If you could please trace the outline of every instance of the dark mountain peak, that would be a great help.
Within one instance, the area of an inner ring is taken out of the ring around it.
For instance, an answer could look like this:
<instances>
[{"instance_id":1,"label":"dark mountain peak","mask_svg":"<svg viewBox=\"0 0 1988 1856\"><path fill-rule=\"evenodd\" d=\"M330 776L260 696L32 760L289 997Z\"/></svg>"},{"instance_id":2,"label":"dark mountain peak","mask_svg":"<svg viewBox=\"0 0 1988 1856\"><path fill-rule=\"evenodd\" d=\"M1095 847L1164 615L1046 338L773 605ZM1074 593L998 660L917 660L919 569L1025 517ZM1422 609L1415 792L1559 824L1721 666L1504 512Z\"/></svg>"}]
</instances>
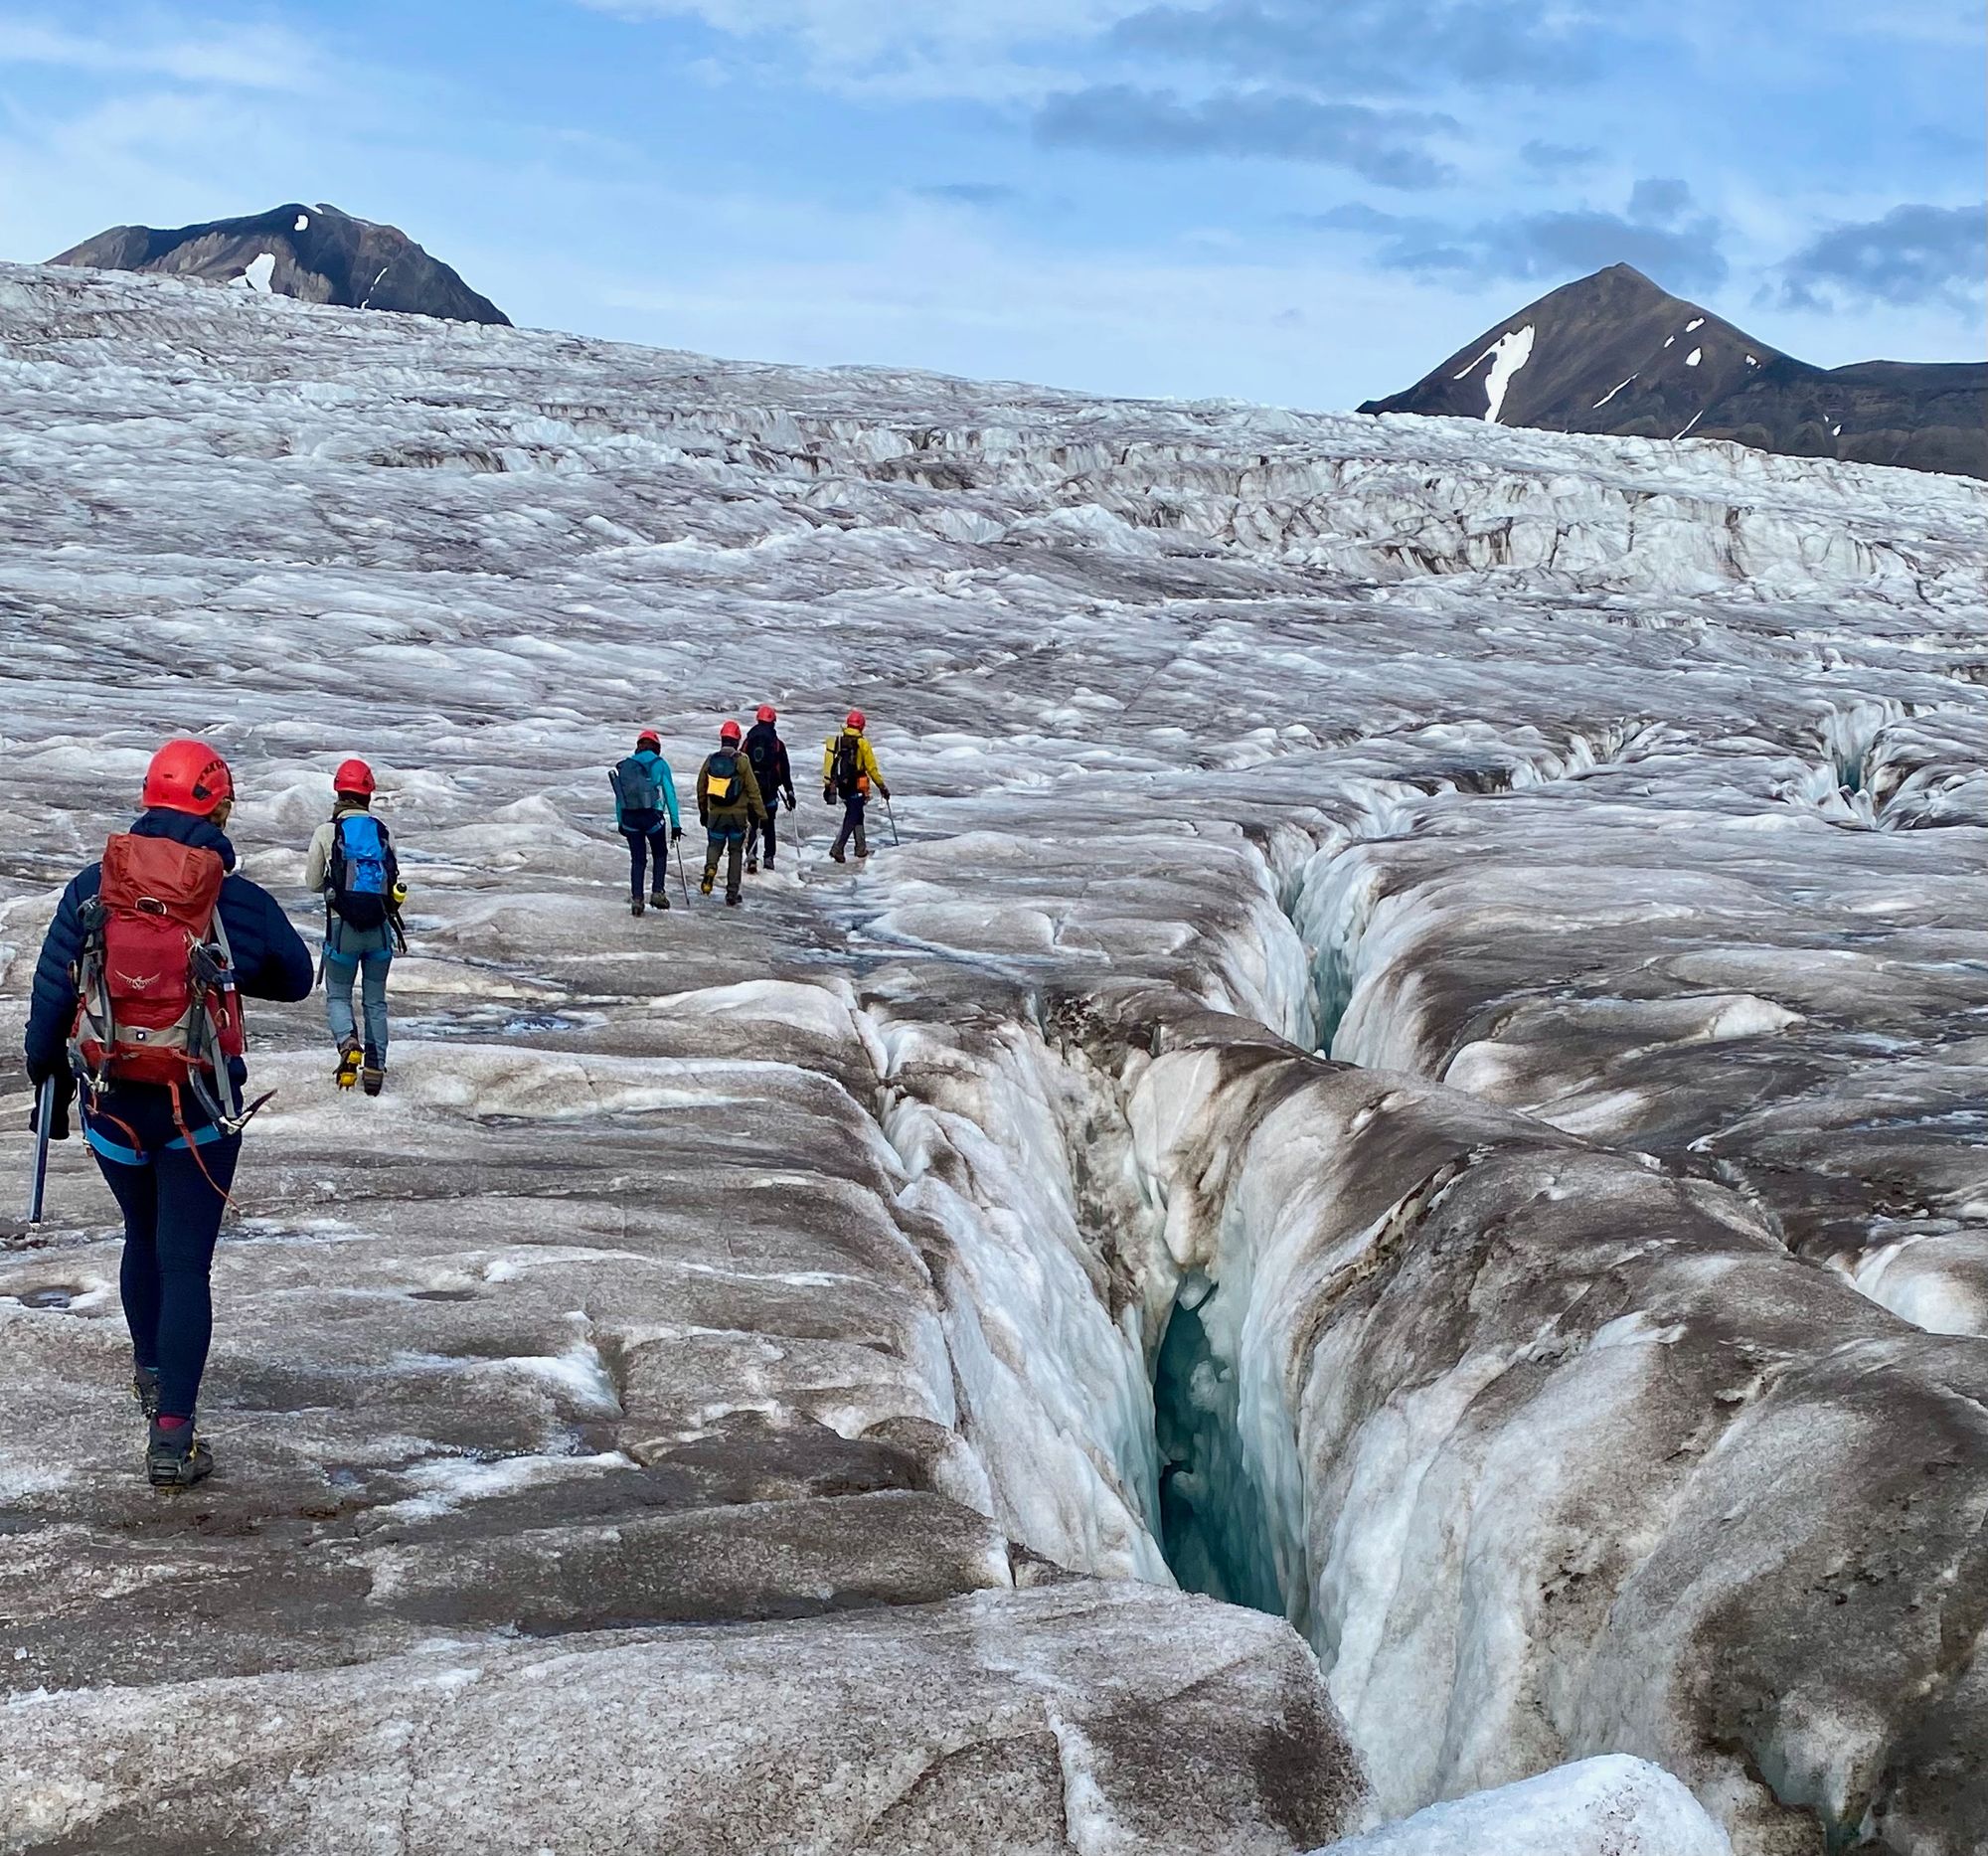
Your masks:
<instances>
[{"instance_id":1,"label":"dark mountain peak","mask_svg":"<svg viewBox=\"0 0 1988 1856\"><path fill-rule=\"evenodd\" d=\"M1668 299L1670 294L1646 274L1627 262L1616 262L1562 286L1548 295L1557 296L1572 293L1631 293Z\"/></svg>"},{"instance_id":2,"label":"dark mountain peak","mask_svg":"<svg viewBox=\"0 0 1988 1856\"><path fill-rule=\"evenodd\" d=\"M1360 412L1461 417L1544 429L1668 438L1690 435L1731 439L1762 449L1988 476L1988 366L1870 363L1826 371L1791 358L1696 303L1673 295L1631 265L1618 263L1559 286L1467 344L1406 392L1361 406Z\"/></svg>"},{"instance_id":3,"label":"dark mountain peak","mask_svg":"<svg viewBox=\"0 0 1988 1856\"><path fill-rule=\"evenodd\" d=\"M199 278L316 302L493 324L508 324L508 317L398 228L359 219L325 203L310 207L293 201L261 214L163 230L140 226L116 226L54 257L51 262Z\"/></svg>"},{"instance_id":4,"label":"dark mountain peak","mask_svg":"<svg viewBox=\"0 0 1988 1856\"><path fill-rule=\"evenodd\" d=\"M1623 261L1603 267L1586 278L1575 280L1575 286L1583 282L1591 284L1605 280L1636 288L1647 293L1669 297L1670 293L1634 265Z\"/></svg>"},{"instance_id":5,"label":"dark mountain peak","mask_svg":"<svg viewBox=\"0 0 1988 1856\"><path fill-rule=\"evenodd\" d=\"M1692 402L1674 426L1659 435L1674 436L1705 402L1707 383L1731 384L1738 375L1760 369L1774 353L1700 306L1672 295L1629 264L1617 264L1558 287L1462 348L1408 393L1361 408L1369 413L1402 411L1478 418L1494 422L1564 429L1595 429L1578 416L1599 411L1625 395L1660 428L1667 414L1654 406L1681 398Z\"/></svg>"}]
</instances>

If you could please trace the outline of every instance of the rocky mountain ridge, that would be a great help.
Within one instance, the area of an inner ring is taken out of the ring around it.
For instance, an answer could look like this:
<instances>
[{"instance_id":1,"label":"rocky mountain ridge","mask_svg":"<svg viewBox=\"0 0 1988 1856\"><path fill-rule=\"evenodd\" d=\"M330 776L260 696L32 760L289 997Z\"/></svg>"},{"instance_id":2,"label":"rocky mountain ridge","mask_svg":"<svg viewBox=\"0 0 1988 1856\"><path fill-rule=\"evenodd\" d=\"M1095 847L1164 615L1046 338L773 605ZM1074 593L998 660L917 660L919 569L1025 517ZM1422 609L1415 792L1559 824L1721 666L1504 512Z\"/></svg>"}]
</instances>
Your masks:
<instances>
[{"instance_id":1,"label":"rocky mountain ridge","mask_svg":"<svg viewBox=\"0 0 1988 1856\"><path fill-rule=\"evenodd\" d=\"M332 206L289 203L255 216L204 222L169 230L133 225L113 227L50 259L54 263L197 278L314 302L507 326L509 317L399 229L353 217Z\"/></svg>"},{"instance_id":2,"label":"rocky mountain ridge","mask_svg":"<svg viewBox=\"0 0 1988 1856\"><path fill-rule=\"evenodd\" d=\"M1875 361L1824 370L1787 355L1693 302L1674 296L1628 264L1616 264L1556 289L1477 337L1406 391L1364 404L1358 411L1467 417L1549 430L1662 438L1724 438L1768 451L1988 477L1988 363L1929 364Z\"/></svg>"}]
</instances>

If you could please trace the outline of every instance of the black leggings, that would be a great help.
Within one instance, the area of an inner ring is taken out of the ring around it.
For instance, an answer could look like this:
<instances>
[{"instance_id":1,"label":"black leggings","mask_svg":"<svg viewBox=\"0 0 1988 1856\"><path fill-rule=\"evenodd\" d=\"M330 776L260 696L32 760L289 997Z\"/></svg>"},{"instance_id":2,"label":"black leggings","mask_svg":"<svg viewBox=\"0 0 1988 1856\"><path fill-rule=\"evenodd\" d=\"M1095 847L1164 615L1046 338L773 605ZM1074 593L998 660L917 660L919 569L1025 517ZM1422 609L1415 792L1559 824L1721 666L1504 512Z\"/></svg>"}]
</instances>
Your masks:
<instances>
[{"instance_id":1,"label":"black leggings","mask_svg":"<svg viewBox=\"0 0 1988 1856\"><path fill-rule=\"evenodd\" d=\"M621 828L629 844L631 863L631 898L638 900L651 893L646 886L646 871L649 859L653 857L654 891L662 891L667 880L669 832L666 824L660 822L650 828L623 824Z\"/></svg>"},{"instance_id":2,"label":"black leggings","mask_svg":"<svg viewBox=\"0 0 1988 1856\"><path fill-rule=\"evenodd\" d=\"M240 1135L210 1141L193 1150L168 1144L179 1137L163 1092L125 1090L110 1096L93 1131L104 1144L143 1154L135 1163L96 1150L95 1157L122 1214L125 1237L120 1268L120 1294L137 1365L158 1372L162 1414L193 1417L213 1331L210 1268L226 1201L241 1154Z\"/></svg>"}]
</instances>

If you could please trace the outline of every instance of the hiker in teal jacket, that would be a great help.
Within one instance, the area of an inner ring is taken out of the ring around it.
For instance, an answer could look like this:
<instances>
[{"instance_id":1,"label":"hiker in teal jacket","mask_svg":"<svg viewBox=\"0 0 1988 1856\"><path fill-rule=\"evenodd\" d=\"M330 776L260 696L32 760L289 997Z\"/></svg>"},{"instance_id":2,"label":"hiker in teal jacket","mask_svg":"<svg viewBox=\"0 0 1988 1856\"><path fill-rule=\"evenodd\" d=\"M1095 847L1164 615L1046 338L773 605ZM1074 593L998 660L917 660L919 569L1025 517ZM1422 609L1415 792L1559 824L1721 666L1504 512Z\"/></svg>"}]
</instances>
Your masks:
<instances>
[{"instance_id":1,"label":"hiker in teal jacket","mask_svg":"<svg viewBox=\"0 0 1988 1856\"><path fill-rule=\"evenodd\" d=\"M617 828L628 840L631 863L631 914L639 918L644 912L645 867L653 859L653 879L647 902L664 911L670 907L666 890L667 848L682 837L678 799L671 771L660 751L660 737L647 729L638 736L635 752L610 770L610 781L615 795Z\"/></svg>"}]
</instances>

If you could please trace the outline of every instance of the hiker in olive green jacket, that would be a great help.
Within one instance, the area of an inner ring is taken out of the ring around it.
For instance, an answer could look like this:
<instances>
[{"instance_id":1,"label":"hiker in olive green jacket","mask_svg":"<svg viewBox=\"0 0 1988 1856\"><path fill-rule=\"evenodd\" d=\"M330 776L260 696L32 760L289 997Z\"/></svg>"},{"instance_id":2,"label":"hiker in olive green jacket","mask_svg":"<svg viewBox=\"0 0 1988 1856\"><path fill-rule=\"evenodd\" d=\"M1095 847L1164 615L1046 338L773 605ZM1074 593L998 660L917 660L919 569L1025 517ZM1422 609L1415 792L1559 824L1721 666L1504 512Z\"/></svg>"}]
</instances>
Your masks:
<instances>
[{"instance_id":1,"label":"hiker in olive green jacket","mask_svg":"<svg viewBox=\"0 0 1988 1856\"><path fill-rule=\"evenodd\" d=\"M741 900L742 868L748 824L766 824L767 810L748 757L742 751L743 734L739 723L729 720L722 726L720 750L706 759L699 771L696 790L699 817L709 834L701 890L707 896L713 893L720 857L729 851L726 903L736 907Z\"/></svg>"}]
</instances>

